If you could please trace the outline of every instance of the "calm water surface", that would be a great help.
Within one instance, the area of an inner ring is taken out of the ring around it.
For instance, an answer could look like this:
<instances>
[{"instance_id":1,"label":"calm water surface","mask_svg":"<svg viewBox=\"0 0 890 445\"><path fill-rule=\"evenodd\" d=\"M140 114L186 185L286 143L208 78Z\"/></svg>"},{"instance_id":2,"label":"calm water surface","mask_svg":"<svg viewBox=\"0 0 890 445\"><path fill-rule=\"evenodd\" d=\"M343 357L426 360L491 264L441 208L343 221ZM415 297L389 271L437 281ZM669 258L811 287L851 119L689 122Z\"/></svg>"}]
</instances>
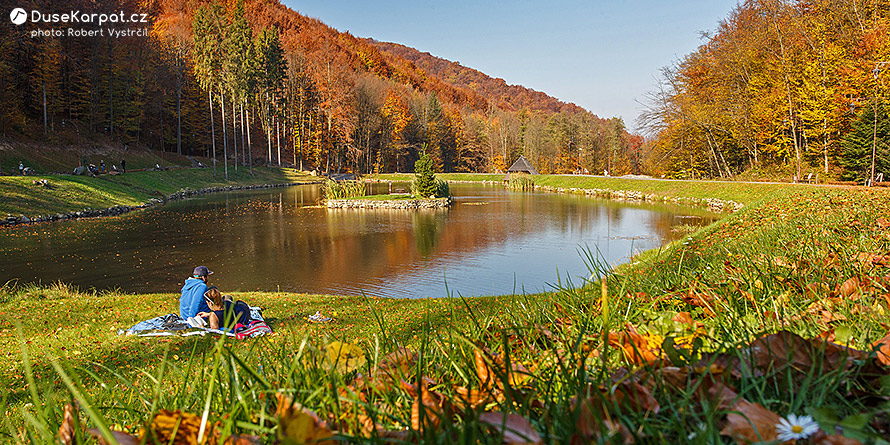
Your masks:
<instances>
[{"instance_id":1,"label":"calm water surface","mask_svg":"<svg viewBox=\"0 0 890 445\"><path fill-rule=\"evenodd\" d=\"M225 292L261 290L338 294L358 294L402 298L446 296L446 285L452 295L472 296L548 290L568 277L576 286L590 275L580 249L587 249L611 264L626 262L633 253L657 247L681 235L671 228L680 225L705 225L719 217L701 210L673 206L625 204L573 195L509 192L498 186L452 184L455 203L449 210L331 210L317 206L319 188L311 185L288 188L207 195L117 217L71 221L0 230L0 284L8 280L49 283L59 280L83 287L118 288L128 292L177 292L195 265L204 264L215 272L212 282Z\"/></svg>"}]
</instances>

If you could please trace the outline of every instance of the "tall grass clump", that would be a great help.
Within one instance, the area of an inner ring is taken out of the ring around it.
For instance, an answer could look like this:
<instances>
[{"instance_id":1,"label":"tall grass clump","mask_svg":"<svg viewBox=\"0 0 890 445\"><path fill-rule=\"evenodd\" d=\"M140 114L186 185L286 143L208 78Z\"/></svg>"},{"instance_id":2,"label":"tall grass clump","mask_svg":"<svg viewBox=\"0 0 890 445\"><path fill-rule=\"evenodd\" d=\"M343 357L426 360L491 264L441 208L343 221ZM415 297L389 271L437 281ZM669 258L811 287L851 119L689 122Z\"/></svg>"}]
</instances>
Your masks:
<instances>
[{"instance_id":1,"label":"tall grass clump","mask_svg":"<svg viewBox=\"0 0 890 445\"><path fill-rule=\"evenodd\" d=\"M322 194L325 199L344 199L365 196L367 192L365 184L359 181L335 181L328 179L321 187Z\"/></svg>"},{"instance_id":2,"label":"tall grass clump","mask_svg":"<svg viewBox=\"0 0 890 445\"><path fill-rule=\"evenodd\" d=\"M535 186L534 179L527 175L511 175L510 179L508 180L507 187L509 190L518 191L533 191Z\"/></svg>"}]
</instances>

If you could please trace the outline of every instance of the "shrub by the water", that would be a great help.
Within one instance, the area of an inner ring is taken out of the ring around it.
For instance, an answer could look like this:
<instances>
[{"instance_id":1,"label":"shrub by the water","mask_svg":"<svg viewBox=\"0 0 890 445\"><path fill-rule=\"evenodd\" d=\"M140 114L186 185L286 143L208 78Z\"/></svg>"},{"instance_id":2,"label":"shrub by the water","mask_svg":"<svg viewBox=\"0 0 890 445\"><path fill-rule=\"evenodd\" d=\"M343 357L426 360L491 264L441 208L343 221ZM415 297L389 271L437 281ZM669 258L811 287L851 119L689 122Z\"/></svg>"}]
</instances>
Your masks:
<instances>
[{"instance_id":1,"label":"shrub by the water","mask_svg":"<svg viewBox=\"0 0 890 445\"><path fill-rule=\"evenodd\" d=\"M365 196L366 194L366 189L364 183L357 181L335 181L328 179L322 186L322 193L325 199L341 199Z\"/></svg>"},{"instance_id":2,"label":"shrub by the water","mask_svg":"<svg viewBox=\"0 0 890 445\"><path fill-rule=\"evenodd\" d=\"M511 176L509 180L507 185L508 189L516 191L532 191L534 188L534 180L529 176L519 175L521 176Z\"/></svg>"},{"instance_id":3,"label":"shrub by the water","mask_svg":"<svg viewBox=\"0 0 890 445\"><path fill-rule=\"evenodd\" d=\"M411 185L411 190L412 194L419 198L442 197L447 197L449 191L446 183L443 187L444 181L436 180L433 162L429 155L424 151L421 156L415 163L415 178Z\"/></svg>"}]
</instances>

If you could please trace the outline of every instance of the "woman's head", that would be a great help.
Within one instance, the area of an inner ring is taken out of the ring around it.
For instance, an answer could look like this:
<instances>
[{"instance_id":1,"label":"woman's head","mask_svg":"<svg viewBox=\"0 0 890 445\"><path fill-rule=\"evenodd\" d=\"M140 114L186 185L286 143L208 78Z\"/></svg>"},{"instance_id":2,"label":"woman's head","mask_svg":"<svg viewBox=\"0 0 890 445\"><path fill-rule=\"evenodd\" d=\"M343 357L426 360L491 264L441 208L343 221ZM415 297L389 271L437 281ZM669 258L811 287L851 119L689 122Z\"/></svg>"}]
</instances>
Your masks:
<instances>
[{"instance_id":1,"label":"woman's head","mask_svg":"<svg viewBox=\"0 0 890 445\"><path fill-rule=\"evenodd\" d=\"M204 294L204 298L208 305L212 310L220 310L223 306L222 298L222 294L216 286L212 286L207 289Z\"/></svg>"}]
</instances>

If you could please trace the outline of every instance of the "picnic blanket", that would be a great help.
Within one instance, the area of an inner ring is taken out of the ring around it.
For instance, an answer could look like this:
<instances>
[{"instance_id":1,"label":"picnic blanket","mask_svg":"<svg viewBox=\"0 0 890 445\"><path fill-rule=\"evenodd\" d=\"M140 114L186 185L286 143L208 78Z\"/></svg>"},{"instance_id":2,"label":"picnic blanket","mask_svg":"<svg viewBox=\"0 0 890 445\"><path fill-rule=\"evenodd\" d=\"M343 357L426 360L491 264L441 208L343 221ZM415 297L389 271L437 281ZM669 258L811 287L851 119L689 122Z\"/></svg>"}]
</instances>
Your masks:
<instances>
[{"instance_id":1,"label":"picnic blanket","mask_svg":"<svg viewBox=\"0 0 890 445\"><path fill-rule=\"evenodd\" d=\"M124 335L151 336L186 336L199 335L203 336L209 333L234 337L239 339L256 337L272 333L272 329L268 325L263 318L259 307L250 307L250 316L251 320L247 326L242 326L236 330L218 329L213 329L208 326L197 323L193 320L184 320L176 314L169 314L142 321L120 333Z\"/></svg>"}]
</instances>

